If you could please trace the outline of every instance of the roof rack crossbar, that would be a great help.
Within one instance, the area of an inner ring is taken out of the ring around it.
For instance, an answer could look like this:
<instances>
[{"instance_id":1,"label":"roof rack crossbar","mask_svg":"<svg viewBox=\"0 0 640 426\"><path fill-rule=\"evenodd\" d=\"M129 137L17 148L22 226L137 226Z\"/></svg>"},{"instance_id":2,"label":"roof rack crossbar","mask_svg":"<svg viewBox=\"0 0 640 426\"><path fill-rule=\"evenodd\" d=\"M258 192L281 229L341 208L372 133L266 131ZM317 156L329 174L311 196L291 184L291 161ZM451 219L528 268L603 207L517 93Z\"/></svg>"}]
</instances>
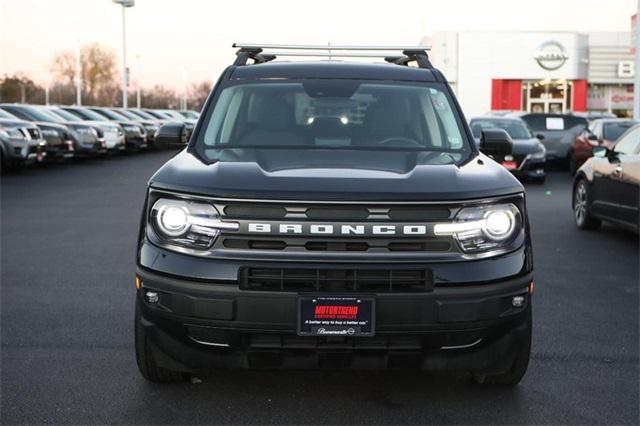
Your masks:
<instances>
[{"instance_id":1,"label":"roof rack crossbar","mask_svg":"<svg viewBox=\"0 0 640 426\"><path fill-rule=\"evenodd\" d=\"M394 64L407 66L410 62L415 62L421 68L433 68L427 53L429 46L414 46L410 47L396 46L372 46L308 45L265 44L247 43L234 43L232 47L239 48L234 66L246 65L248 60L252 58L254 65L270 61L280 56L333 57L382 57L386 61ZM403 55L389 56L392 51L401 51ZM264 49L277 50L268 54L263 53Z\"/></svg>"},{"instance_id":2,"label":"roof rack crossbar","mask_svg":"<svg viewBox=\"0 0 640 426\"><path fill-rule=\"evenodd\" d=\"M361 46L333 45L298 45L276 44L244 43L234 43L233 48L260 49L295 50L311 50L334 51L397 51L416 50L421 51L430 50L430 46Z\"/></svg>"}]
</instances>

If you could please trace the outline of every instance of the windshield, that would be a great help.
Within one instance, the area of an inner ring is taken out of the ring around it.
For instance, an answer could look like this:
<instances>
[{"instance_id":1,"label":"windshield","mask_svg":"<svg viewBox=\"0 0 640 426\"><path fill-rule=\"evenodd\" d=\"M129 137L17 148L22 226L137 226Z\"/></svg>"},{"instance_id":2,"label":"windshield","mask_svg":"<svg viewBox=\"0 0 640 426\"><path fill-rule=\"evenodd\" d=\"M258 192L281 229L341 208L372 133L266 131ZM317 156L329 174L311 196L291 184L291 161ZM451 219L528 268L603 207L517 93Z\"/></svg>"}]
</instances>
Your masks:
<instances>
[{"instance_id":1,"label":"windshield","mask_svg":"<svg viewBox=\"0 0 640 426\"><path fill-rule=\"evenodd\" d=\"M292 82L244 83L228 86L222 90L212 111L207 111L205 135L198 142L204 145L205 153L216 149L244 147L261 148L371 149L378 150L450 152L458 160L462 158L463 151L468 150L457 114L453 111L451 100L443 84L408 84L331 79L327 80L308 80Z\"/></svg>"},{"instance_id":2,"label":"windshield","mask_svg":"<svg viewBox=\"0 0 640 426\"><path fill-rule=\"evenodd\" d=\"M48 110L49 112L58 116L67 121L78 121L78 117L64 110L57 108L52 108Z\"/></svg>"},{"instance_id":3,"label":"windshield","mask_svg":"<svg viewBox=\"0 0 640 426\"><path fill-rule=\"evenodd\" d=\"M559 132L571 130L581 130L586 129L588 123L585 118L571 115L557 115L535 114L527 114L521 117L527 124L529 128L535 131L557 131Z\"/></svg>"},{"instance_id":4,"label":"windshield","mask_svg":"<svg viewBox=\"0 0 640 426\"><path fill-rule=\"evenodd\" d=\"M125 121L129 121L129 119L122 115L107 109L101 109L97 110L91 110L94 111L98 114L102 115L110 119L114 120Z\"/></svg>"},{"instance_id":5,"label":"windshield","mask_svg":"<svg viewBox=\"0 0 640 426\"><path fill-rule=\"evenodd\" d=\"M155 110L146 110L147 113L153 116L157 119L169 120L173 118L169 115L161 111Z\"/></svg>"},{"instance_id":6,"label":"windshield","mask_svg":"<svg viewBox=\"0 0 640 426\"><path fill-rule=\"evenodd\" d=\"M72 108L68 110L71 113L77 115L84 120L104 121L108 121L108 119L102 115L98 114L93 111L86 108Z\"/></svg>"},{"instance_id":7,"label":"windshield","mask_svg":"<svg viewBox=\"0 0 640 426\"><path fill-rule=\"evenodd\" d=\"M141 120L139 119L141 118L134 114L129 111L125 110L117 110L117 113L131 120Z\"/></svg>"},{"instance_id":8,"label":"windshield","mask_svg":"<svg viewBox=\"0 0 640 426\"><path fill-rule=\"evenodd\" d=\"M0 118L7 119L18 119L17 117L4 110L0 108Z\"/></svg>"},{"instance_id":9,"label":"windshield","mask_svg":"<svg viewBox=\"0 0 640 426\"><path fill-rule=\"evenodd\" d=\"M512 139L529 139L534 137L525 124L517 120L493 119L475 119L471 121L471 129L475 138L481 138L481 131L487 129L501 129L506 131Z\"/></svg>"},{"instance_id":10,"label":"windshield","mask_svg":"<svg viewBox=\"0 0 640 426\"><path fill-rule=\"evenodd\" d=\"M623 121L621 122L605 123L603 129L603 138L610 141L615 141L627 130L633 126L636 123L632 121Z\"/></svg>"},{"instance_id":11,"label":"windshield","mask_svg":"<svg viewBox=\"0 0 640 426\"><path fill-rule=\"evenodd\" d=\"M139 110L135 109L137 110L129 110L129 112L139 117L139 118L151 120L158 120L158 118L152 115L145 112L146 111Z\"/></svg>"}]
</instances>

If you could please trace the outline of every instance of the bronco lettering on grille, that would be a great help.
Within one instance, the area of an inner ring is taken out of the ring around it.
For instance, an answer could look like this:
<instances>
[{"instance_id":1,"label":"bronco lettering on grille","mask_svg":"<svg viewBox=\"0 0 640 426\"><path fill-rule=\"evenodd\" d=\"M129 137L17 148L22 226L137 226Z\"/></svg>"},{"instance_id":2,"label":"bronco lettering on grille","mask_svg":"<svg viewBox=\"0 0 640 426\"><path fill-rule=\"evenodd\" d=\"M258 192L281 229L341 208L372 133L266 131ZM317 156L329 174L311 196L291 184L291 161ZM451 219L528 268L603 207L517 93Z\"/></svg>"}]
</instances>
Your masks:
<instances>
[{"instance_id":1,"label":"bronco lettering on grille","mask_svg":"<svg viewBox=\"0 0 640 426\"><path fill-rule=\"evenodd\" d=\"M248 223L247 230L250 233L277 234L316 235L418 235L427 235L427 226L418 224L402 225L380 225L374 224L360 225L342 224L338 225L328 224L312 224L292 223L282 224L260 223Z\"/></svg>"}]
</instances>

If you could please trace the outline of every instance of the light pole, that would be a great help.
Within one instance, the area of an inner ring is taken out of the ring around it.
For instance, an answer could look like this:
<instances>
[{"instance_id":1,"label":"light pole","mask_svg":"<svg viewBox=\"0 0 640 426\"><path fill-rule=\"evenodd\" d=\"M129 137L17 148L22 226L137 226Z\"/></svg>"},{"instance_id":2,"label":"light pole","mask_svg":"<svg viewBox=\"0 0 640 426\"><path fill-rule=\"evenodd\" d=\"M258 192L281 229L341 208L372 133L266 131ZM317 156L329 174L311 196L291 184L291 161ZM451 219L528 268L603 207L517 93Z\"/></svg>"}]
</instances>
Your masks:
<instances>
[{"instance_id":1,"label":"light pole","mask_svg":"<svg viewBox=\"0 0 640 426\"><path fill-rule=\"evenodd\" d=\"M634 42L633 48L635 48L634 87L634 99L633 118L636 120L640 120L640 22L637 20L640 19L640 0L637 1L637 6L635 26L631 29L635 32L635 37L631 37Z\"/></svg>"},{"instance_id":2,"label":"light pole","mask_svg":"<svg viewBox=\"0 0 640 426\"><path fill-rule=\"evenodd\" d=\"M140 59L141 55L140 54L136 54L135 56L136 60L136 67L134 73L136 77L136 87L137 93L136 100L137 108L140 109L141 107L141 97L140 74Z\"/></svg>"},{"instance_id":3,"label":"light pole","mask_svg":"<svg viewBox=\"0 0 640 426\"><path fill-rule=\"evenodd\" d=\"M125 9L129 7L133 7L135 4L135 0L112 0L113 2L122 6L122 53L123 69L122 92L122 104L123 108L128 108L128 69L126 63L126 30L125 13Z\"/></svg>"}]
</instances>

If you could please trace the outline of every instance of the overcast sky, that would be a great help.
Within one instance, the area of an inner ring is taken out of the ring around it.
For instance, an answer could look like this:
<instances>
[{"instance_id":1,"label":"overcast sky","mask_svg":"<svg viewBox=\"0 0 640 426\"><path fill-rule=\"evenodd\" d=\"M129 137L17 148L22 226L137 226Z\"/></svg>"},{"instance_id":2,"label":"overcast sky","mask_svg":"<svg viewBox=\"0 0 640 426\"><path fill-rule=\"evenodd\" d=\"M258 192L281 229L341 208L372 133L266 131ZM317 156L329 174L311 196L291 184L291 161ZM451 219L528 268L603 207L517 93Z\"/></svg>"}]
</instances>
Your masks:
<instances>
[{"instance_id":1,"label":"overcast sky","mask_svg":"<svg viewBox=\"0 0 640 426\"><path fill-rule=\"evenodd\" d=\"M189 81L215 80L222 69L232 61L234 52L230 47L233 41L283 43L348 44L416 45L426 34L442 30L462 31L469 30L594 31L629 31L630 19L637 5L636 0L400 0L389 1L305 0L222 1L214 0L136 0L136 6L127 10L127 30L128 60L133 81L140 79L144 87L159 83L175 88L180 85L184 74ZM0 74L22 71L42 84L47 84L53 55L60 50L74 49L77 43L99 42L111 48L121 58L121 7L108 0L0 0Z\"/></svg>"}]
</instances>

